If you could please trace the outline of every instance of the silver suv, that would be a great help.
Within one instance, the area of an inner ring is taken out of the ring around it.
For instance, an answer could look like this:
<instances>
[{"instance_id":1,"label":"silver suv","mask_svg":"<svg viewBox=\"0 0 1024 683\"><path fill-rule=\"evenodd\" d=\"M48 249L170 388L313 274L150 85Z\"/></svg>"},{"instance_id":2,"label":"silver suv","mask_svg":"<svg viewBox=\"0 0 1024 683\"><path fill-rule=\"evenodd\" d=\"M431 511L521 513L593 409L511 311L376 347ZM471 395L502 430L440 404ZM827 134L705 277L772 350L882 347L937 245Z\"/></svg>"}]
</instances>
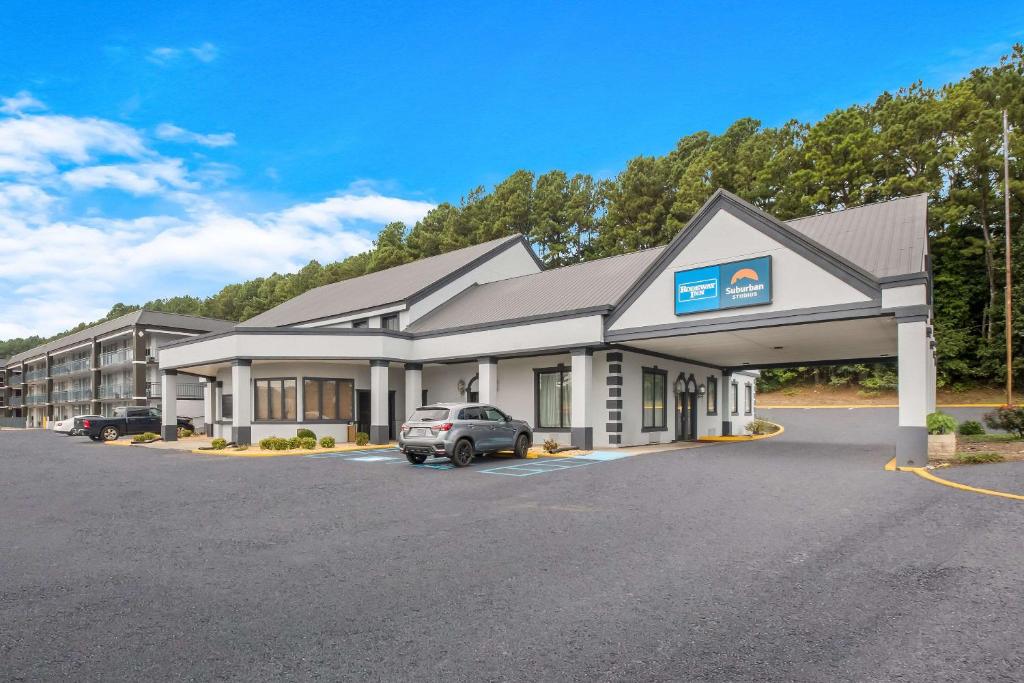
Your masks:
<instances>
[{"instance_id":1,"label":"silver suv","mask_svg":"<svg viewBox=\"0 0 1024 683\"><path fill-rule=\"evenodd\" d=\"M455 467L464 467L469 465L475 455L507 450L512 450L516 458L525 458L532 441L532 430L527 422L514 419L493 406L477 403L438 403L416 409L401 429L398 441L400 448L412 464L422 464L429 456L448 457Z\"/></svg>"}]
</instances>

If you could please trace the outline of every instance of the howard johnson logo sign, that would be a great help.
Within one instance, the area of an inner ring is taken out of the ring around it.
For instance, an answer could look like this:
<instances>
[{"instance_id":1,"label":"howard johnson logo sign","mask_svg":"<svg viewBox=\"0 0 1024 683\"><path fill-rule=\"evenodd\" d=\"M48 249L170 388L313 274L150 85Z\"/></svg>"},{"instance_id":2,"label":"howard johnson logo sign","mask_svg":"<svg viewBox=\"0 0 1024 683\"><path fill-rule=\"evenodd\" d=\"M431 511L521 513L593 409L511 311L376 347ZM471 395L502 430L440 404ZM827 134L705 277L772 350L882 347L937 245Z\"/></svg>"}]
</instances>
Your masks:
<instances>
[{"instance_id":1,"label":"howard johnson logo sign","mask_svg":"<svg viewBox=\"0 0 1024 683\"><path fill-rule=\"evenodd\" d=\"M676 272L674 277L675 295L675 314L682 315L704 311L767 304L771 303L771 255L757 258Z\"/></svg>"}]
</instances>

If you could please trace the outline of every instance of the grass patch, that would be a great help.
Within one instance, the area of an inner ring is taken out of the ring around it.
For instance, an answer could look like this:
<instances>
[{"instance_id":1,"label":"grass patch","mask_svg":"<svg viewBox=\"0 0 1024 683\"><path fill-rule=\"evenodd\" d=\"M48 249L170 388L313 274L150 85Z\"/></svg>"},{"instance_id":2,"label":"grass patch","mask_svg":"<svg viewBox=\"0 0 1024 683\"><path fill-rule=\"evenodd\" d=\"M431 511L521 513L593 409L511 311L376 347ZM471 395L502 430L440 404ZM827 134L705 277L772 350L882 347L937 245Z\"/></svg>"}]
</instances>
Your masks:
<instances>
[{"instance_id":1,"label":"grass patch","mask_svg":"<svg viewBox=\"0 0 1024 683\"><path fill-rule=\"evenodd\" d=\"M1004 456L998 453L990 452L971 452L969 453L958 453L956 457L958 462L964 464L978 464L1002 462L1005 460Z\"/></svg>"},{"instance_id":2,"label":"grass patch","mask_svg":"<svg viewBox=\"0 0 1024 683\"><path fill-rule=\"evenodd\" d=\"M989 434L967 435L961 435L960 438L963 442L980 443L996 443L1022 441L1016 434L1008 433L993 433Z\"/></svg>"}]
</instances>

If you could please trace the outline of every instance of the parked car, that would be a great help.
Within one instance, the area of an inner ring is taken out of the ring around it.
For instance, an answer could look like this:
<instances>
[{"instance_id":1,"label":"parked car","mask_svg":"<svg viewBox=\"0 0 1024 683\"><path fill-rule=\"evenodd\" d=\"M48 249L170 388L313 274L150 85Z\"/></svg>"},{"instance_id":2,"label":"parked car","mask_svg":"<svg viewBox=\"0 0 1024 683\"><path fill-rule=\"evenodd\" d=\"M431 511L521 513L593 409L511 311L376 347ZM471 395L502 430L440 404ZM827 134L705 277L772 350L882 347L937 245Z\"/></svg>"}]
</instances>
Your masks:
<instances>
[{"instance_id":1,"label":"parked car","mask_svg":"<svg viewBox=\"0 0 1024 683\"><path fill-rule=\"evenodd\" d=\"M477 403L439 403L417 408L400 429L399 447L412 464L422 464L429 456L448 457L455 467L466 467L476 455L506 450L511 450L517 458L525 458L533 438L532 429L526 421L514 419L494 406Z\"/></svg>"},{"instance_id":2,"label":"parked car","mask_svg":"<svg viewBox=\"0 0 1024 683\"><path fill-rule=\"evenodd\" d=\"M52 426L53 431L71 436L79 435L78 428L76 428L76 420L93 419L102 419L103 416L97 415L79 415L61 420L55 421Z\"/></svg>"},{"instance_id":3,"label":"parked car","mask_svg":"<svg viewBox=\"0 0 1024 683\"><path fill-rule=\"evenodd\" d=\"M110 441L115 440L121 436L139 434L150 432L160 434L162 430L161 412L158 408L142 407L116 407L113 417L85 418L76 421L75 426L81 429L83 434L97 441L101 440ZM177 428L179 437L185 429L194 431L192 419L187 417L178 417L177 422Z\"/></svg>"}]
</instances>

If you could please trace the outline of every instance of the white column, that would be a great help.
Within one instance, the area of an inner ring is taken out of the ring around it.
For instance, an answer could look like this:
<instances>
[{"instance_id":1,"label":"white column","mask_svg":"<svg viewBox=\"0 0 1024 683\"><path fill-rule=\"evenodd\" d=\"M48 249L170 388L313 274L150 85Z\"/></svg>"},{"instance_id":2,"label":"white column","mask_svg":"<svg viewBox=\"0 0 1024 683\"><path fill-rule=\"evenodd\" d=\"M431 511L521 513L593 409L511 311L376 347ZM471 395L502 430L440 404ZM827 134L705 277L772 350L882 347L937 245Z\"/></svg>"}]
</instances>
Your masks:
<instances>
[{"instance_id":1,"label":"white column","mask_svg":"<svg viewBox=\"0 0 1024 683\"><path fill-rule=\"evenodd\" d=\"M720 380L719 395L718 399L721 418L722 427L721 435L728 436L732 434L731 391L732 374L730 370L724 370Z\"/></svg>"},{"instance_id":2,"label":"white column","mask_svg":"<svg viewBox=\"0 0 1024 683\"><path fill-rule=\"evenodd\" d=\"M389 367L387 361L371 360L370 365L371 394L370 398L371 408L370 431L369 436L371 444L385 444L389 442L389 417L388 413Z\"/></svg>"},{"instance_id":3,"label":"white column","mask_svg":"<svg viewBox=\"0 0 1024 683\"><path fill-rule=\"evenodd\" d=\"M494 405L497 403L497 393L498 389L497 376L497 359L493 357L484 357L479 359L478 374L478 384L479 402Z\"/></svg>"},{"instance_id":4,"label":"white column","mask_svg":"<svg viewBox=\"0 0 1024 683\"><path fill-rule=\"evenodd\" d=\"M593 448L593 413L592 409L593 377L593 358L591 348L573 349L571 364L571 445L575 448L589 450Z\"/></svg>"},{"instance_id":5,"label":"white column","mask_svg":"<svg viewBox=\"0 0 1024 683\"><path fill-rule=\"evenodd\" d=\"M408 419L419 406L422 396L422 365L417 363L405 363L405 384L404 388L405 396L405 412L404 419Z\"/></svg>"},{"instance_id":6,"label":"white column","mask_svg":"<svg viewBox=\"0 0 1024 683\"><path fill-rule=\"evenodd\" d=\"M922 467L927 464L927 436L926 417L928 410L930 393L934 401L934 390L929 391L929 367L933 361L927 330L927 320L911 318L898 323L898 369L899 423L896 446L897 464Z\"/></svg>"},{"instance_id":7,"label":"white column","mask_svg":"<svg viewBox=\"0 0 1024 683\"><path fill-rule=\"evenodd\" d=\"M177 370L163 370L161 374L162 436L165 441L177 441Z\"/></svg>"},{"instance_id":8,"label":"white column","mask_svg":"<svg viewBox=\"0 0 1024 683\"><path fill-rule=\"evenodd\" d=\"M213 426L215 419L215 378L211 377L206 377L203 382L204 416L204 432L206 436L213 437Z\"/></svg>"},{"instance_id":9,"label":"white column","mask_svg":"<svg viewBox=\"0 0 1024 683\"><path fill-rule=\"evenodd\" d=\"M231 441L240 444L251 444L251 437L252 401L251 360L245 359L238 359L232 363L232 398L233 402L231 436Z\"/></svg>"}]
</instances>

